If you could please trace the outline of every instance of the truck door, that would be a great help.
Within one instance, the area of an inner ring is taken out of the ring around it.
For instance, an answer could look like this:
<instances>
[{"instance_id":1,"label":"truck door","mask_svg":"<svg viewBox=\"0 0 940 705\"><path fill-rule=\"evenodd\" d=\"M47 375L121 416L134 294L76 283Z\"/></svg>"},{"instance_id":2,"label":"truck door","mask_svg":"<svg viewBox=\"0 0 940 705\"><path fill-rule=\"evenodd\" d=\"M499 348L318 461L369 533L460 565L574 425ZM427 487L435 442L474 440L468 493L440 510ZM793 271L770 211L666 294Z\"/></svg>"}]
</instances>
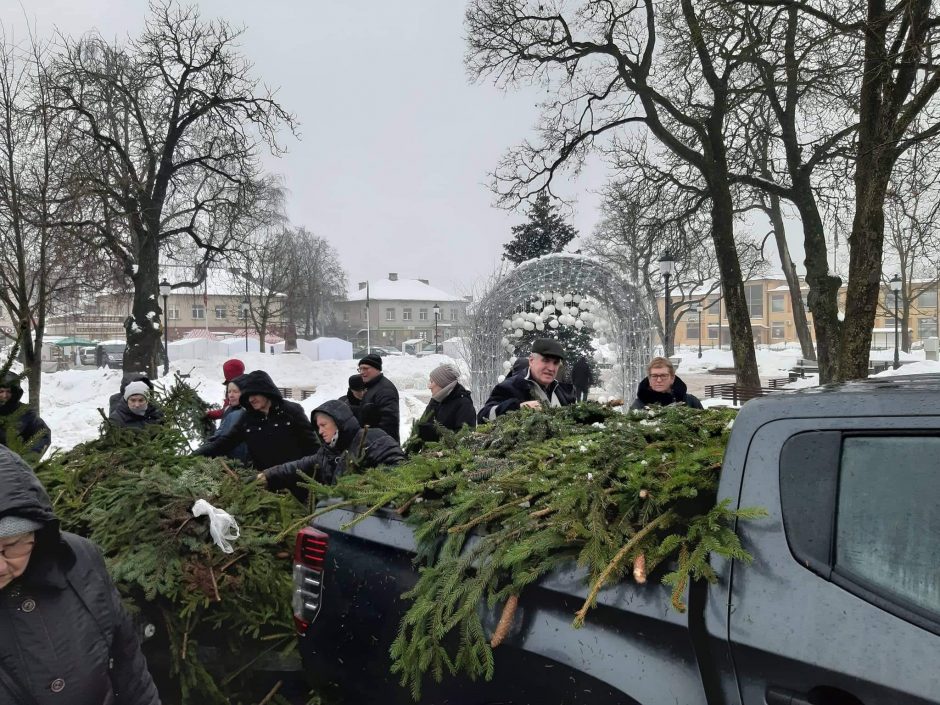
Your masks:
<instances>
[{"instance_id":1,"label":"truck door","mask_svg":"<svg viewBox=\"0 0 940 705\"><path fill-rule=\"evenodd\" d=\"M940 702L940 449L937 417L835 419L790 419L763 425L749 444L739 506L762 506L770 513L765 520L742 522L738 529L746 548L755 556L753 565L732 567L729 639L742 705L935 705Z\"/></svg>"}]
</instances>

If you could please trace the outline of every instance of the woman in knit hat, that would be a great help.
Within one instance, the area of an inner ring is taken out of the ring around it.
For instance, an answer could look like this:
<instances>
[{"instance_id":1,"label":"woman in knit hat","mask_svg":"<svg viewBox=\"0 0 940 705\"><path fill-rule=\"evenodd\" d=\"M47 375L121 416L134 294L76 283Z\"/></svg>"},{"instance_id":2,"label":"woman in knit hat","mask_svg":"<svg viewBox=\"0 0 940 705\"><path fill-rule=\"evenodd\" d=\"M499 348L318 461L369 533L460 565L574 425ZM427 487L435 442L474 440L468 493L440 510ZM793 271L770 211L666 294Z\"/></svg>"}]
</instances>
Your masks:
<instances>
[{"instance_id":1,"label":"woman in knit hat","mask_svg":"<svg viewBox=\"0 0 940 705\"><path fill-rule=\"evenodd\" d=\"M416 425L417 436L424 442L431 442L439 440L441 427L458 432L464 425L476 427L476 413L469 391L459 383L460 372L454 365L445 363L431 371L428 386L432 393L432 399Z\"/></svg>"},{"instance_id":2,"label":"woman in knit hat","mask_svg":"<svg viewBox=\"0 0 940 705\"><path fill-rule=\"evenodd\" d=\"M139 429L151 424L161 424L164 419L163 412L150 401L151 389L144 381L133 381L126 386L122 399L109 416L109 420L117 427Z\"/></svg>"},{"instance_id":3,"label":"woman in knit hat","mask_svg":"<svg viewBox=\"0 0 940 705\"><path fill-rule=\"evenodd\" d=\"M83 538L60 530L49 496L28 466L14 453L0 446L0 704L60 703L71 705L159 705L160 701L140 648L136 630L107 571L102 555L94 544Z\"/></svg>"}]
</instances>

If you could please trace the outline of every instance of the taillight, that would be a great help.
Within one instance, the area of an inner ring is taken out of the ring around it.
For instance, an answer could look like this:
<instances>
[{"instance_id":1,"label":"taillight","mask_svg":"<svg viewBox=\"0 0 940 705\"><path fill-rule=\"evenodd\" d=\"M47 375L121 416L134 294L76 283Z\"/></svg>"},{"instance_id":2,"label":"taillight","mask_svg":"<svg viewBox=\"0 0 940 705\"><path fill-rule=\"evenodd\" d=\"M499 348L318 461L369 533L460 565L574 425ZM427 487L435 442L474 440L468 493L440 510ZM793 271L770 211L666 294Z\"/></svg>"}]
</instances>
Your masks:
<instances>
[{"instance_id":1,"label":"taillight","mask_svg":"<svg viewBox=\"0 0 940 705\"><path fill-rule=\"evenodd\" d=\"M292 602L294 619L297 631L302 635L306 633L307 628L314 622L320 611L323 593L323 578L326 552L328 547L328 535L311 527L306 527L297 534L295 543L293 573L294 591Z\"/></svg>"}]
</instances>

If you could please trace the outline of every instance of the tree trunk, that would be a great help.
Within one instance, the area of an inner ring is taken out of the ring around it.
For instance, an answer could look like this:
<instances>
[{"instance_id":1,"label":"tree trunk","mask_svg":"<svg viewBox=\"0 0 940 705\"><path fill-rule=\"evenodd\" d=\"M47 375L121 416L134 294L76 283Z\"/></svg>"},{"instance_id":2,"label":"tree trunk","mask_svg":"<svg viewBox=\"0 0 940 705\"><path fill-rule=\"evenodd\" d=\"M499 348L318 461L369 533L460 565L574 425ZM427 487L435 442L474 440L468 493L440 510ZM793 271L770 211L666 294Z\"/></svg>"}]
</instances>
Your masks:
<instances>
[{"instance_id":1,"label":"tree trunk","mask_svg":"<svg viewBox=\"0 0 940 705\"><path fill-rule=\"evenodd\" d=\"M767 210L773 229L781 267L786 280L790 295L794 326L801 348L802 358L810 360L817 360L802 299L799 277L790 256L779 199L776 195L770 194L769 199L769 206Z\"/></svg>"},{"instance_id":2,"label":"tree trunk","mask_svg":"<svg viewBox=\"0 0 940 705\"><path fill-rule=\"evenodd\" d=\"M285 324L285 351L292 351L297 350L297 334L296 327L292 319Z\"/></svg>"},{"instance_id":3,"label":"tree trunk","mask_svg":"<svg viewBox=\"0 0 940 705\"><path fill-rule=\"evenodd\" d=\"M159 282L159 246L157 238L138 232L139 243L137 262L137 271L133 277L134 287L132 313L124 322L127 335L127 346L123 359L123 369L125 373L142 372L152 378L156 377L157 366L161 356L161 338L163 330L161 323L165 324L158 304Z\"/></svg>"},{"instance_id":4,"label":"tree trunk","mask_svg":"<svg viewBox=\"0 0 940 705\"><path fill-rule=\"evenodd\" d=\"M26 378L28 381L29 393L28 406L38 414L40 410L41 378L42 369L41 354L41 336L38 342L34 342L30 322L25 319L20 322L18 339L20 360L23 365ZM30 315L27 308L26 316Z\"/></svg>"}]
</instances>

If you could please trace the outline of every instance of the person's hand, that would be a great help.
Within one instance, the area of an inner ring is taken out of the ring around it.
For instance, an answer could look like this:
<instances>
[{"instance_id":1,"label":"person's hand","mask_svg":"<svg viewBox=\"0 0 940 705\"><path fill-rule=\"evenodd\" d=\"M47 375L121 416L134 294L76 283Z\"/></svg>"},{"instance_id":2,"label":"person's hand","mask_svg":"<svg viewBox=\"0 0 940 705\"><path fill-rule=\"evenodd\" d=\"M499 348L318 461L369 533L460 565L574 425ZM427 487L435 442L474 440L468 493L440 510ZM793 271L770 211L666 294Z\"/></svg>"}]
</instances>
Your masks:
<instances>
[{"instance_id":1,"label":"person's hand","mask_svg":"<svg viewBox=\"0 0 940 705\"><path fill-rule=\"evenodd\" d=\"M541 408L541 402L533 400L524 402L520 403L520 407L536 409Z\"/></svg>"},{"instance_id":2,"label":"person's hand","mask_svg":"<svg viewBox=\"0 0 940 705\"><path fill-rule=\"evenodd\" d=\"M264 472L259 472L256 479L259 484L267 488L267 478Z\"/></svg>"}]
</instances>

